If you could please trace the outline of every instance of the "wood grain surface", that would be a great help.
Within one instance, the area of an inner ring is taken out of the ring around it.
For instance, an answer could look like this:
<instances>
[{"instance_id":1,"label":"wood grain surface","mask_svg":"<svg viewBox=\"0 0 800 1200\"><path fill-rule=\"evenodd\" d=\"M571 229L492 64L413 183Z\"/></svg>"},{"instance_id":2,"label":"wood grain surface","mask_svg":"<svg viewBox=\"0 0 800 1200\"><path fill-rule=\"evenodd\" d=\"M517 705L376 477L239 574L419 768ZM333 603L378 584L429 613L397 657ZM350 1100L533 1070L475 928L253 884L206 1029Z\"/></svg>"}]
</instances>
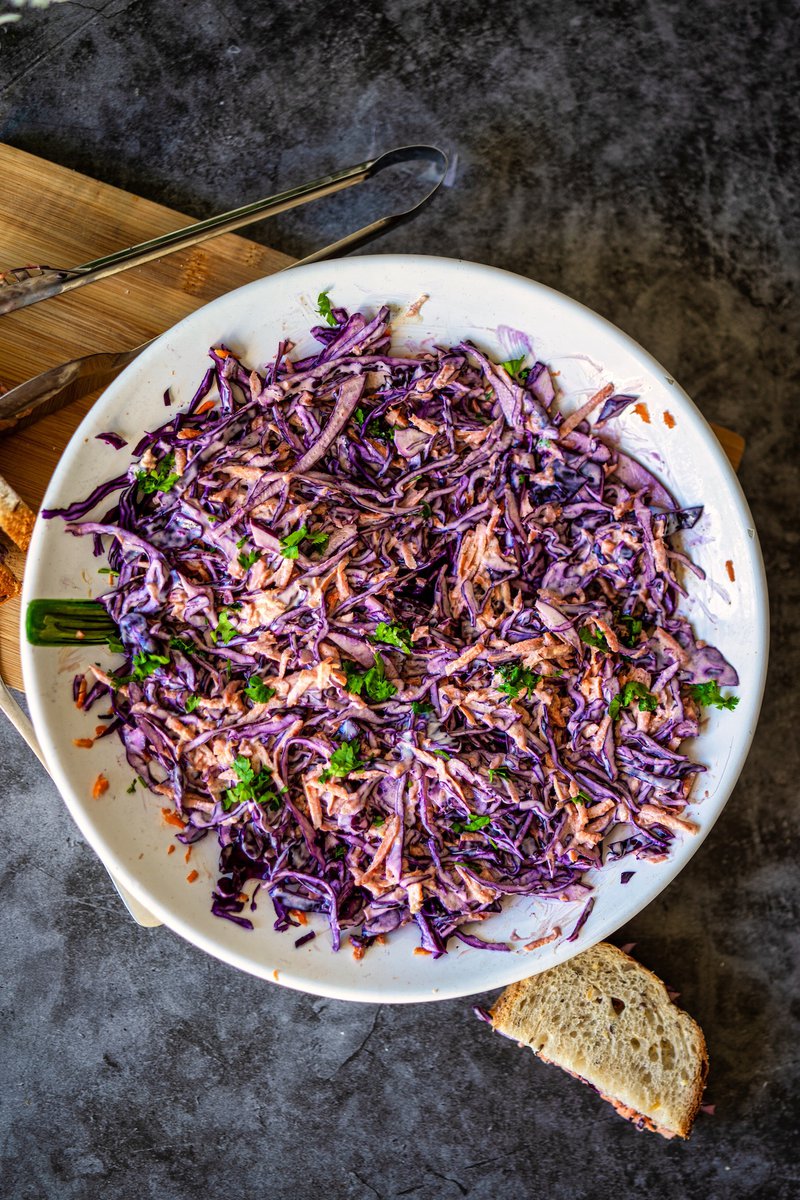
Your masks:
<instances>
[{"instance_id":1,"label":"wood grain surface","mask_svg":"<svg viewBox=\"0 0 800 1200\"><path fill-rule=\"evenodd\" d=\"M8 389L52 366L90 352L131 348L171 327L183 317L223 293L289 266L291 258L238 235L224 235L199 246L0 318L0 383ZM0 270L30 264L70 267L185 225L192 218L0 143ZM98 392L20 432L0 435L0 472L34 510L38 510L51 475L72 433L97 397ZM0 674L11 687L23 688L19 651L19 601L13 599L0 606ZM739 466L745 441L731 430L713 427L735 469ZM6 561L19 578L24 568L23 555L12 548Z\"/></svg>"}]
</instances>

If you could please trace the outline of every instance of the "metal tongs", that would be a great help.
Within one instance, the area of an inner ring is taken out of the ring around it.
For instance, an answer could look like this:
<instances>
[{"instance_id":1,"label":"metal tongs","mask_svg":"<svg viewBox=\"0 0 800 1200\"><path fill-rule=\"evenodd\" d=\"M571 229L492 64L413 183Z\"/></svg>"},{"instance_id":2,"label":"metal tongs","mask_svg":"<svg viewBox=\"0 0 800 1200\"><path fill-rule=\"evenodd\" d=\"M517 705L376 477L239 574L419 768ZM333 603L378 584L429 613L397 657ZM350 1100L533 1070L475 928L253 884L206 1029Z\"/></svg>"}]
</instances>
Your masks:
<instances>
[{"instance_id":1,"label":"metal tongs","mask_svg":"<svg viewBox=\"0 0 800 1200\"><path fill-rule=\"evenodd\" d=\"M428 162L438 169L438 176L426 195L412 207L380 218L291 265L295 267L346 254L412 218L429 203L445 179L448 157L435 146L413 145L394 149L374 158L313 181L70 269L45 266L27 266L0 272L0 316L215 237L367 181L385 169L404 162ZM0 398L0 429L24 426L105 384L151 343L147 342L130 350L95 353L55 367L12 389ZM31 723L0 677L0 707L43 764L48 769ZM156 926L161 923L109 871L110 877L132 917L142 926Z\"/></svg>"},{"instance_id":2,"label":"metal tongs","mask_svg":"<svg viewBox=\"0 0 800 1200\"><path fill-rule=\"evenodd\" d=\"M439 176L426 195L411 208L382 217L293 264L302 265L346 254L412 218L428 204L444 180L448 162L445 153L432 145L412 145L391 150L377 157L227 212L72 268L26 266L0 272L0 316L5 314L143 264L178 250L190 247L223 233L233 232L266 217L287 211L369 180L387 168L401 163L417 161L428 162L439 169Z\"/></svg>"}]
</instances>

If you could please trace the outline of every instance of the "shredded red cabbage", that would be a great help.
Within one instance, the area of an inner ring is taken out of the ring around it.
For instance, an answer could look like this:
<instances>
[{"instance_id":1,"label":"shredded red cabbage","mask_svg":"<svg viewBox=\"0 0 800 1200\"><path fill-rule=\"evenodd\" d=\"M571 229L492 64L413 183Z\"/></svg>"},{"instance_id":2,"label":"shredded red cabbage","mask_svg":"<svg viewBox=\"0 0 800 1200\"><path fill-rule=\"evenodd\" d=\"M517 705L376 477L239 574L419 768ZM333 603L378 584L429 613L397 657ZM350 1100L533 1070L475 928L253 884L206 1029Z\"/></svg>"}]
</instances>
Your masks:
<instances>
[{"instance_id":1,"label":"shredded red cabbage","mask_svg":"<svg viewBox=\"0 0 800 1200\"><path fill-rule=\"evenodd\" d=\"M682 815L699 766L680 751L682 741L698 734L698 710L690 684L739 682L720 652L698 641L679 609L681 568L700 573L669 538L698 519L700 508L680 510L650 472L592 432L584 416L604 402L603 421L633 400L606 387L572 420L556 411L554 383L544 363L496 365L470 343L414 355L391 353L387 307L372 316L332 309L333 325L312 330L323 349L298 361L286 341L263 373L249 370L225 346L211 350L212 363L188 408L140 440L130 471L60 513L74 535L91 535L115 576L102 601L117 623L126 657L113 676L94 668L89 701L108 694L130 765L186 821L180 839L190 844L214 830L222 850L213 913L249 928L250 881L271 895L279 931L296 927L305 910L326 914L336 950L344 929L359 955L376 939L414 921L424 949L439 957L454 934L470 946L507 950L461 929L498 912L506 895L584 901L573 938L592 911L585 871L619 857L663 858L676 834L695 829ZM118 501L98 522L80 520L113 489Z\"/></svg>"}]
</instances>

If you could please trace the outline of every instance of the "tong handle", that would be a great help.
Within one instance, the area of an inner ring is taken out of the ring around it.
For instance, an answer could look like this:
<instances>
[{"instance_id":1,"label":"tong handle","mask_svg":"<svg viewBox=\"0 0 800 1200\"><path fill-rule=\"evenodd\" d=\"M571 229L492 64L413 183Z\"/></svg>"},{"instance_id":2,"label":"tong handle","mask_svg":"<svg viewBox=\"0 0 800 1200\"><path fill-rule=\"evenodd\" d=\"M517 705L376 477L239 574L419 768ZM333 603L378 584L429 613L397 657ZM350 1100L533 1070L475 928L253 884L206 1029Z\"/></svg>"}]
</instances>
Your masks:
<instances>
[{"instance_id":1,"label":"tong handle","mask_svg":"<svg viewBox=\"0 0 800 1200\"><path fill-rule=\"evenodd\" d=\"M412 145L394 149L374 158L312 181L146 241L133 247L117 251L72 269L41 267L18 268L0 274L0 315L4 314L151 261L180 249L188 248L223 233L233 232L268 216L283 212L366 181L387 168L402 162L423 161L438 167L439 173L435 183L420 202L408 209L384 217L301 260L301 264L323 260L359 247L391 228L408 220L428 204L444 180L449 159L435 146Z\"/></svg>"}]
</instances>

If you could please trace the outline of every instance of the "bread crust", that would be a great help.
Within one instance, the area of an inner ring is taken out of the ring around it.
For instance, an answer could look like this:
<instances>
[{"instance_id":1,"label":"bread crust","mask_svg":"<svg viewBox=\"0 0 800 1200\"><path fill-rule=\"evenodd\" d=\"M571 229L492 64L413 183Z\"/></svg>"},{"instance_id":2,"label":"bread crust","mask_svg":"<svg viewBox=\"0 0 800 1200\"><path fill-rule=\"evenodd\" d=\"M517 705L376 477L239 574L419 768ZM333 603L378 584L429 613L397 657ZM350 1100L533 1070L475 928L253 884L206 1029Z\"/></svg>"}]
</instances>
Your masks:
<instances>
[{"instance_id":1,"label":"bread crust","mask_svg":"<svg viewBox=\"0 0 800 1200\"><path fill-rule=\"evenodd\" d=\"M679 1137L688 1138L695 1118L701 1105L709 1064L706 1042L701 1028L691 1016L672 1002L662 981L651 971L616 947L608 943L600 943L562 965L572 964L572 969L592 960L621 964L634 969L639 979L650 981L663 996L661 1002L671 1007L692 1029L696 1045L697 1059L689 1086L690 1092L680 1124L674 1129L657 1123L652 1117L638 1111L618 1098L608 1094L580 1074L538 1050L528 1042L517 1041L521 1047L527 1046L542 1060L559 1067L590 1086L623 1117L642 1129L657 1133L666 1138ZM537 993L549 972L544 973L518 982L505 989L488 1013L493 1028L506 1036L514 1037L508 1030L518 1023L522 1000ZM560 971L559 966L550 971Z\"/></svg>"}]
</instances>

